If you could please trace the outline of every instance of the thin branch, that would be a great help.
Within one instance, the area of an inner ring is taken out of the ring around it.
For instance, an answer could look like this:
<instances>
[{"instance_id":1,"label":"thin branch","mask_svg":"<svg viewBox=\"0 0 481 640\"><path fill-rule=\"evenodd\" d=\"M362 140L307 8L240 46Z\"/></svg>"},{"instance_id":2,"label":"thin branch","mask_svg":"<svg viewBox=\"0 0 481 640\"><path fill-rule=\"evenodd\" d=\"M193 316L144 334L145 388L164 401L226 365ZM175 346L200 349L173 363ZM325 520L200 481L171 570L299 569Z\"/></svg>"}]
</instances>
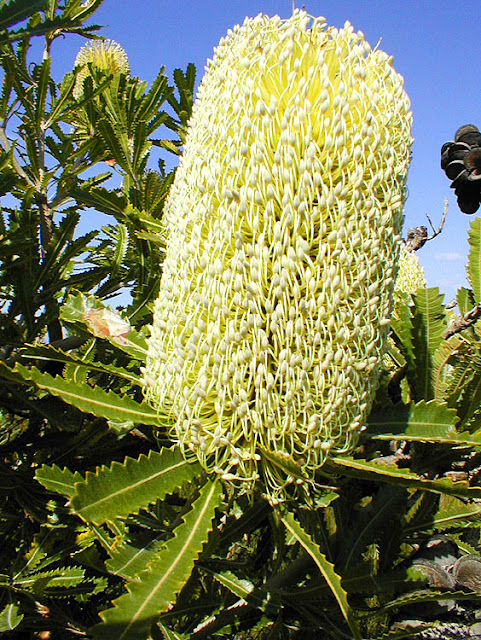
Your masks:
<instances>
[{"instance_id":1,"label":"thin branch","mask_svg":"<svg viewBox=\"0 0 481 640\"><path fill-rule=\"evenodd\" d=\"M467 312L463 315L456 318L451 322L445 332L444 337L446 339L468 328L476 323L481 316L481 302L473 308Z\"/></svg>"},{"instance_id":2,"label":"thin branch","mask_svg":"<svg viewBox=\"0 0 481 640\"><path fill-rule=\"evenodd\" d=\"M433 239L438 235L440 234L444 226L448 211L448 201L449 200L445 199L444 206L444 210L442 218L439 226L437 230L435 230L435 229L428 214L426 214L426 218L427 218L433 232L433 235L427 238L427 242Z\"/></svg>"},{"instance_id":3,"label":"thin branch","mask_svg":"<svg viewBox=\"0 0 481 640\"><path fill-rule=\"evenodd\" d=\"M448 211L448 200L445 198L444 210L441 222L436 230L428 214L426 216L432 231L432 235L428 235L427 227L421 226L408 229L406 243L406 247L410 252L414 252L420 249L427 242L433 239L441 233L444 226Z\"/></svg>"}]
</instances>

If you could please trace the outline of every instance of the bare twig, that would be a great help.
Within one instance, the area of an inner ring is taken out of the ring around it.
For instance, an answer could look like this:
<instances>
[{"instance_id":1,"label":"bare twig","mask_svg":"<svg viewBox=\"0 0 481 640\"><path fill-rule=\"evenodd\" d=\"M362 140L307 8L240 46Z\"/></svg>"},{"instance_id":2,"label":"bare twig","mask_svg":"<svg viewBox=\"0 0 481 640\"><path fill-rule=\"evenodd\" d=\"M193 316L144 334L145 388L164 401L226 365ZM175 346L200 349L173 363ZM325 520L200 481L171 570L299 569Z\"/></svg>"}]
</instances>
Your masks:
<instances>
[{"instance_id":1,"label":"bare twig","mask_svg":"<svg viewBox=\"0 0 481 640\"><path fill-rule=\"evenodd\" d=\"M433 239L440 234L444 226L448 211L448 202L445 198L444 210L441 222L436 230L428 214L426 216L432 231L432 235L428 236L428 231L425 226L421 226L408 229L406 243L406 247L410 252L414 252L420 249L427 242Z\"/></svg>"},{"instance_id":2,"label":"bare twig","mask_svg":"<svg viewBox=\"0 0 481 640\"><path fill-rule=\"evenodd\" d=\"M427 218L433 232L433 235L427 238L428 241L431 240L441 233L442 230L447 216L448 210L448 201L449 200L445 199L444 204L444 210L443 215L437 231L434 227L428 214L426 214L426 218Z\"/></svg>"},{"instance_id":3,"label":"bare twig","mask_svg":"<svg viewBox=\"0 0 481 640\"><path fill-rule=\"evenodd\" d=\"M474 307L463 315L456 318L451 322L445 332L444 337L446 339L466 329L475 324L477 320L481 317L481 302Z\"/></svg>"}]
</instances>

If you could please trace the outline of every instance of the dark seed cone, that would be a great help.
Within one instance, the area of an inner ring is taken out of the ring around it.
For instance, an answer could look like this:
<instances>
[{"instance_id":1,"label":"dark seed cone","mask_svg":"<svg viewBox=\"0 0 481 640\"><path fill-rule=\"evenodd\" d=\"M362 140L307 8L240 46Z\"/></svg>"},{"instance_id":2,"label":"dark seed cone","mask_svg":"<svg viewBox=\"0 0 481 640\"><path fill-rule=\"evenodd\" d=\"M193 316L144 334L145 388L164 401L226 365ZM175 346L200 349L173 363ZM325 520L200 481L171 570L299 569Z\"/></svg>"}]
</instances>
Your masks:
<instances>
[{"instance_id":1,"label":"dark seed cone","mask_svg":"<svg viewBox=\"0 0 481 640\"><path fill-rule=\"evenodd\" d=\"M467 124L459 128L455 133L454 142L446 142L441 149L441 167L448 178L452 181L451 186L455 191L459 207L462 212L468 214L473 214L478 210L481 199L481 133L475 125Z\"/></svg>"}]
</instances>

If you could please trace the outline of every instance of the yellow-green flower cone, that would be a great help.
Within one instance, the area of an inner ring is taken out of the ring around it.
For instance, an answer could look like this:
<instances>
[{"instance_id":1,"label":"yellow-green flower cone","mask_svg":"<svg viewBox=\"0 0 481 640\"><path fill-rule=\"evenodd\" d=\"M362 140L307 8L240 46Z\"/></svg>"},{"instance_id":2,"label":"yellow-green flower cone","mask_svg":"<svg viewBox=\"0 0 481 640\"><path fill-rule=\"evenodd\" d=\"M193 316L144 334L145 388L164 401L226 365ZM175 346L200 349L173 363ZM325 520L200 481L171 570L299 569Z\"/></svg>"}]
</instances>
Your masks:
<instances>
[{"instance_id":1,"label":"yellow-green flower cone","mask_svg":"<svg viewBox=\"0 0 481 640\"><path fill-rule=\"evenodd\" d=\"M82 67L77 77L73 92L75 98L78 99L83 96L83 87L85 80L91 74L87 64L93 64L100 71L112 74L120 73L129 74L130 68L127 54L121 46L113 41L108 40L94 41L89 43L80 49L75 61L75 67Z\"/></svg>"},{"instance_id":2,"label":"yellow-green flower cone","mask_svg":"<svg viewBox=\"0 0 481 640\"><path fill-rule=\"evenodd\" d=\"M378 378L392 306L392 293L397 269L404 190L410 155L411 108L401 80L385 53L373 50L348 23L343 29L327 29L322 20L311 22L304 12L295 12L290 20L260 16L234 28L219 45L200 85L181 163L165 209L167 248L144 374L145 395L165 419L185 455L198 458L204 467L250 490L260 475L270 500L284 499L286 482L308 482L330 454L351 450L371 405Z\"/></svg>"},{"instance_id":3,"label":"yellow-green flower cone","mask_svg":"<svg viewBox=\"0 0 481 640\"><path fill-rule=\"evenodd\" d=\"M402 243L400 252L399 267L394 290L395 300L399 294L415 294L419 288L426 288L426 281L424 275L424 270L421 266L418 258L415 252L409 250Z\"/></svg>"}]
</instances>

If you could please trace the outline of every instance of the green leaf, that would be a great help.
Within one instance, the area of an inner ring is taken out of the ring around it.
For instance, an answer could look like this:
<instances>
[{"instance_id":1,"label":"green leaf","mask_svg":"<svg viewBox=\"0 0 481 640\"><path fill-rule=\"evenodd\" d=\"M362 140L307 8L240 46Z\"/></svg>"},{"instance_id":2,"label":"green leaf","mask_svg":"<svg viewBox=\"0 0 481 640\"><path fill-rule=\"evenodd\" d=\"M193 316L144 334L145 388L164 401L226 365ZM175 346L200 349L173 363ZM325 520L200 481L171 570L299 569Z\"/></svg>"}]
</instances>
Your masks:
<instances>
[{"instance_id":1,"label":"green leaf","mask_svg":"<svg viewBox=\"0 0 481 640\"><path fill-rule=\"evenodd\" d=\"M165 640L188 640L189 636L174 631L166 627L162 624L158 622L158 625L163 634Z\"/></svg>"},{"instance_id":2,"label":"green leaf","mask_svg":"<svg viewBox=\"0 0 481 640\"><path fill-rule=\"evenodd\" d=\"M468 237L470 248L468 256L467 275L472 288L475 302L480 304L481 300L481 218L477 217L471 221Z\"/></svg>"},{"instance_id":3,"label":"green leaf","mask_svg":"<svg viewBox=\"0 0 481 640\"><path fill-rule=\"evenodd\" d=\"M10 381L23 383L25 378L17 372L9 367L4 363L0 360L0 377Z\"/></svg>"},{"instance_id":4,"label":"green leaf","mask_svg":"<svg viewBox=\"0 0 481 640\"><path fill-rule=\"evenodd\" d=\"M196 463L187 463L177 448L164 449L159 453L152 450L148 456L141 454L138 459L127 457L123 463L115 461L109 467L103 466L97 469L95 474L87 472L85 481L76 485L76 493L72 500L72 507L81 518L96 525L135 513L141 509L181 487L183 483L192 481L200 474L200 466Z\"/></svg>"},{"instance_id":5,"label":"green leaf","mask_svg":"<svg viewBox=\"0 0 481 640\"><path fill-rule=\"evenodd\" d=\"M46 5L48 0L11 0L7 3L3 2L0 11L0 31L7 29L20 22L28 18L35 13L40 10Z\"/></svg>"},{"instance_id":6,"label":"green leaf","mask_svg":"<svg viewBox=\"0 0 481 640\"><path fill-rule=\"evenodd\" d=\"M10 631L16 628L21 622L25 615L19 612L19 608L16 604L12 603L6 606L0 613L0 632Z\"/></svg>"},{"instance_id":7,"label":"green leaf","mask_svg":"<svg viewBox=\"0 0 481 640\"><path fill-rule=\"evenodd\" d=\"M46 116L44 127L47 130L61 118L64 112L68 110L70 101L72 100L72 92L76 82L76 73L66 74L60 89L60 94L57 99L54 100L51 107L51 111Z\"/></svg>"},{"instance_id":8,"label":"green leaf","mask_svg":"<svg viewBox=\"0 0 481 640\"><path fill-rule=\"evenodd\" d=\"M155 557L161 547L165 545L165 539L161 538L148 541L144 546L139 546L131 544L125 544L115 547L111 552L111 557L106 563L108 570L112 573L120 576L127 580L131 580L141 572Z\"/></svg>"},{"instance_id":9,"label":"green leaf","mask_svg":"<svg viewBox=\"0 0 481 640\"><path fill-rule=\"evenodd\" d=\"M272 615L278 612L281 605L279 597L268 591L264 588L255 588L253 584L249 580L238 578L232 571L226 571L218 572L202 564L201 569L212 575L216 580L230 591L241 600L243 600L263 611L268 612Z\"/></svg>"},{"instance_id":10,"label":"green leaf","mask_svg":"<svg viewBox=\"0 0 481 640\"><path fill-rule=\"evenodd\" d=\"M145 362L147 347L146 334L147 330L145 327L139 331L135 330L129 323L128 319L118 312L113 312L96 296L75 292L70 295L61 309L60 316L63 322L109 341L112 345L138 360ZM124 327L116 330L115 326L119 323Z\"/></svg>"},{"instance_id":11,"label":"green leaf","mask_svg":"<svg viewBox=\"0 0 481 640\"><path fill-rule=\"evenodd\" d=\"M29 359L61 362L66 364L75 365L75 369L84 368L88 371L92 371L110 374L128 380L135 385L139 385L139 376L131 373L125 369L115 365L109 365L96 361L88 360L65 352L50 346L38 345L32 346L28 345L21 353L21 358Z\"/></svg>"},{"instance_id":12,"label":"green leaf","mask_svg":"<svg viewBox=\"0 0 481 640\"><path fill-rule=\"evenodd\" d=\"M62 567L50 571L33 573L15 580L14 583L15 587L32 591L40 590L41 593L47 588L68 588L76 585L83 581L85 574L85 568L75 567Z\"/></svg>"},{"instance_id":13,"label":"green leaf","mask_svg":"<svg viewBox=\"0 0 481 640\"><path fill-rule=\"evenodd\" d=\"M434 513L428 511L424 520L422 518L416 517L412 526L408 524L403 528L404 532L410 533L423 530L432 530L441 531L448 530L452 528L465 528L470 526L481 526L481 506L473 502L467 502L455 496L449 495L440 495L437 508Z\"/></svg>"},{"instance_id":14,"label":"green leaf","mask_svg":"<svg viewBox=\"0 0 481 640\"><path fill-rule=\"evenodd\" d=\"M463 315L472 309L476 304L475 297L474 299L473 291L464 287L460 287L457 292L456 301L458 306L459 312Z\"/></svg>"},{"instance_id":15,"label":"green leaf","mask_svg":"<svg viewBox=\"0 0 481 640\"><path fill-rule=\"evenodd\" d=\"M71 193L72 197L78 202L82 203L87 206L94 208L103 213L123 219L126 208L128 204L125 196L120 195L116 192L108 190L104 187L80 189L73 189Z\"/></svg>"},{"instance_id":16,"label":"green leaf","mask_svg":"<svg viewBox=\"0 0 481 640\"><path fill-rule=\"evenodd\" d=\"M201 566L202 570L213 576L217 581L239 598L246 600L254 589L253 583L248 580L238 578L232 571L226 571L218 572L205 566Z\"/></svg>"},{"instance_id":17,"label":"green leaf","mask_svg":"<svg viewBox=\"0 0 481 640\"><path fill-rule=\"evenodd\" d=\"M369 505L352 513L349 517L349 526L343 535L342 546L336 560L336 566L338 570L344 572L359 563L365 564L367 553L370 547L374 547L372 562L377 563L380 558L384 566L391 566L387 556L388 550L392 552L400 546L398 538L401 534L400 521L404 513L406 506L407 493L405 489L391 485L381 485Z\"/></svg>"},{"instance_id":18,"label":"green leaf","mask_svg":"<svg viewBox=\"0 0 481 640\"><path fill-rule=\"evenodd\" d=\"M479 594L471 592L459 591L452 591L428 589L421 589L402 595L394 599L383 605L380 609L384 611L397 608L403 606L426 602L436 602L446 600L460 601L467 600L474 600L479 598Z\"/></svg>"},{"instance_id":19,"label":"green leaf","mask_svg":"<svg viewBox=\"0 0 481 640\"><path fill-rule=\"evenodd\" d=\"M211 530L216 508L221 504L222 487L219 481L208 481L201 490L198 498L184 518L184 522L176 528L174 538L168 541L156 557L135 581L127 583L126 587L128 592L114 601L114 608L101 612L102 623L93 628L94 637L103 640L140 640L147 637L150 628L160 615L171 607L175 601L176 596L188 579Z\"/></svg>"},{"instance_id":20,"label":"green leaf","mask_svg":"<svg viewBox=\"0 0 481 640\"><path fill-rule=\"evenodd\" d=\"M120 396L111 391L106 392L99 387L92 387L85 383L68 381L58 376L54 378L47 373L43 373L33 367L29 369L18 364L13 371L19 373L25 381L32 381L40 388L45 390L82 411L117 422L132 422L145 424L158 425L159 419L157 412L146 403L139 404L127 396Z\"/></svg>"},{"instance_id":21,"label":"green leaf","mask_svg":"<svg viewBox=\"0 0 481 640\"><path fill-rule=\"evenodd\" d=\"M49 466L44 464L36 471L35 476L36 480L48 490L64 495L70 498L75 494L75 483L83 481L83 476L77 471L74 473L67 468L62 469L56 465Z\"/></svg>"},{"instance_id":22,"label":"green leaf","mask_svg":"<svg viewBox=\"0 0 481 640\"><path fill-rule=\"evenodd\" d=\"M434 397L432 374L433 376L433 361L436 351L444 339L444 333L446 329L446 316L442 296L437 288L419 289L413 297L415 305L413 310L412 333L412 339L415 365L414 380L414 387L415 399L419 400L423 399L429 400Z\"/></svg>"},{"instance_id":23,"label":"green leaf","mask_svg":"<svg viewBox=\"0 0 481 640\"><path fill-rule=\"evenodd\" d=\"M51 59L50 57L46 57L39 66L35 68L33 75L36 81L35 100L35 122L38 133L44 129L45 108L50 78L50 69Z\"/></svg>"},{"instance_id":24,"label":"green leaf","mask_svg":"<svg viewBox=\"0 0 481 640\"><path fill-rule=\"evenodd\" d=\"M446 399L446 392L451 380L453 369L452 361L463 351L466 349L466 342L460 334L455 334L442 342L436 351L433 360L432 380L433 382L434 395L437 400L442 401Z\"/></svg>"},{"instance_id":25,"label":"green leaf","mask_svg":"<svg viewBox=\"0 0 481 640\"><path fill-rule=\"evenodd\" d=\"M286 513L281 519L286 528L295 538L315 562L336 599L343 615L350 629L355 640L362 640L362 636L358 625L347 599L347 593L342 587L341 582L341 578L336 572L333 564L328 561L324 554L322 554L319 547L295 519L292 513Z\"/></svg>"},{"instance_id":26,"label":"green leaf","mask_svg":"<svg viewBox=\"0 0 481 640\"><path fill-rule=\"evenodd\" d=\"M374 481L381 481L388 482L411 489L417 489L471 498L481 498L481 487L471 487L467 481L454 481L446 476L436 480L432 480L419 476L408 469L401 469L394 465L381 462L362 460L347 456L336 456L328 459L323 468L327 473L342 474L348 476Z\"/></svg>"},{"instance_id":27,"label":"green leaf","mask_svg":"<svg viewBox=\"0 0 481 640\"><path fill-rule=\"evenodd\" d=\"M410 441L435 442L451 442L451 437L455 432L454 426L457 419L456 411L445 404L439 403L434 400L427 402L423 400L416 404L405 405L400 403L386 408L380 408L372 412L368 419L368 427L366 435L380 440L400 439Z\"/></svg>"},{"instance_id":28,"label":"green leaf","mask_svg":"<svg viewBox=\"0 0 481 640\"><path fill-rule=\"evenodd\" d=\"M289 476L305 480L305 476L302 471L300 463L286 453L278 451L271 451L259 445L259 449L261 453L261 457L263 458Z\"/></svg>"}]
</instances>

